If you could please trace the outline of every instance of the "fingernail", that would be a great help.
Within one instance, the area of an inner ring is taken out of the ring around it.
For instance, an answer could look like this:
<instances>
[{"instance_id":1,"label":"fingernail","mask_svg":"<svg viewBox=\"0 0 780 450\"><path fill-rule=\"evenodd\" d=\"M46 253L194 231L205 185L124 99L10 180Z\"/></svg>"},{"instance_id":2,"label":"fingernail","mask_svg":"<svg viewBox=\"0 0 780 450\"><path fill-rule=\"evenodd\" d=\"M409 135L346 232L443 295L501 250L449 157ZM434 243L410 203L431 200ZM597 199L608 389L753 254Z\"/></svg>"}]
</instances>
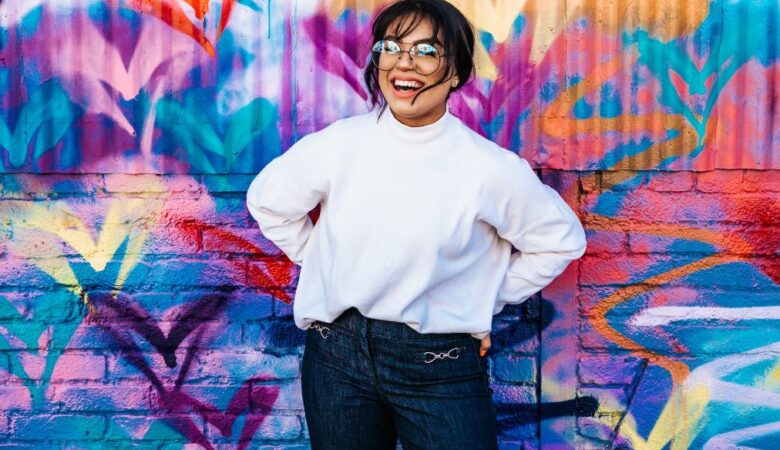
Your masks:
<instances>
[{"instance_id":1,"label":"fingernail","mask_svg":"<svg viewBox=\"0 0 780 450\"><path fill-rule=\"evenodd\" d=\"M480 356L483 357L486 355L487 349L482 348L481 350L480 348Z\"/></svg>"}]
</instances>

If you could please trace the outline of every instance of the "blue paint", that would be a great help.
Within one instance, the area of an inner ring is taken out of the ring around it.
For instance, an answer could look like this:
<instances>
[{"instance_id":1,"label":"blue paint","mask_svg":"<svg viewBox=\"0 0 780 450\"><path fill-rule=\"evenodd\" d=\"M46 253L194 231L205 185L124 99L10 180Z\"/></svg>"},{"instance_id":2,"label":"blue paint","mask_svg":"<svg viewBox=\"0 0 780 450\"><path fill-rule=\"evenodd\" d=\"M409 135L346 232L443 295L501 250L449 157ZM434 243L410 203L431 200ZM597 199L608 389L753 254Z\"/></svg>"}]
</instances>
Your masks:
<instances>
[{"instance_id":1,"label":"blue paint","mask_svg":"<svg viewBox=\"0 0 780 450\"><path fill-rule=\"evenodd\" d=\"M478 38L486 50L489 52L492 50L495 43L495 41L491 33L483 31L478 31L477 34Z\"/></svg>"},{"instance_id":2,"label":"blue paint","mask_svg":"<svg viewBox=\"0 0 780 450\"><path fill-rule=\"evenodd\" d=\"M623 112L622 104L620 94L612 83L605 83L600 90L600 103L599 108L600 116L604 118L615 118L621 116Z\"/></svg>"},{"instance_id":3,"label":"blue paint","mask_svg":"<svg viewBox=\"0 0 780 450\"><path fill-rule=\"evenodd\" d=\"M650 137L644 136L638 141L631 139L629 141L619 144L615 147L607 152L598 164L599 164L599 168L608 169L614 166L626 158L632 156L637 155L642 153L655 144L655 143Z\"/></svg>"},{"instance_id":4,"label":"blue paint","mask_svg":"<svg viewBox=\"0 0 780 450\"><path fill-rule=\"evenodd\" d=\"M31 10L23 17L19 26L20 35L24 38L28 38L31 37L39 31L38 29L43 15L44 5L41 5Z\"/></svg>"},{"instance_id":5,"label":"blue paint","mask_svg":"<svg viewBox=\"0 0 780 450\"><path fill-rule=\"evenodd\" d=\"M543 103L548 104L554 101L560 94L560 86L557 80L548 80L543 83L540 88L540 97Z\"/></svg>"},{"instance_id":6,"label":"blue paint","mask_svg":"<svg viewBox=\"0 0 780 450\"><path fill-rule=\"evenodd\" d=\"M572 112L573 116L577 119L587 119L592 117L594 113L595 109L591 103L587 101L586 96L583 96L576 102L573 108Z\"/></svg>"}]
</instances>

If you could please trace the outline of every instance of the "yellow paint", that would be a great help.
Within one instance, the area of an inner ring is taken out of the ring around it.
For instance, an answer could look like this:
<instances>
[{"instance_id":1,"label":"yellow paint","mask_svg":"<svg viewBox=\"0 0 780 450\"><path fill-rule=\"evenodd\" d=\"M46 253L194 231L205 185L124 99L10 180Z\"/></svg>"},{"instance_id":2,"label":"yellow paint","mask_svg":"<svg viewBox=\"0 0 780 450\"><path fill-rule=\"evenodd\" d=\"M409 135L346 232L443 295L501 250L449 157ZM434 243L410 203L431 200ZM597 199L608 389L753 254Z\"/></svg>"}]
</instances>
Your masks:
<instances>
[{"instance_id":1,"label":"yellow paint","mask_svg":"<svg viewBox=\"0 0 780 450\"><path fill-rule=\"evenodd\" d=\"M627 412L620 430L620 436L630 441L631 447L637 450L660 450L666 447L669 442L672 450L679 450L688 449L698 433L702 430L704 425L701 420L705 410L710 401L710 396L706 385L685 383L681 388L675 387L654 425L646 441L638 432L636 422L632 415Z\"/></svg>"},{"instance_id":2,"label":"yellow paint","mask_svg":"<svg viewBox=\"0 0 780 450\"><path fill-rule=\"evenodd\" d=\"M777 391L780 386L780 359L778 359L775 364L773 368L768 372L763 384L764 389L768 391Z\"/></svg>"},{"instance_id":3,"label":"yellow paint","mask_svg":"<svg viewBox=\"0 0 780 450\"><path fill-rule=\"evenodd\" d=\"M62 200L45 203L23 202L6 202L3 206L3 214L13 218L12 227L14 238L9 244L9 250L38 267L59 283L65 285L76 295L88 301L87 297L67 259L57 252L62 242L73 249L98 273L104 270L122 244L127 240L126 251L122 258L114 288L117 293L137 263L149 233L148 228L158 220L162 209L162 201L157 199L130 198L108 200L102 227L94 240L92 231L83 218L78 216L66 202ZM156 186L151 191L160 190Z\"/></svg>"}]
</instances>

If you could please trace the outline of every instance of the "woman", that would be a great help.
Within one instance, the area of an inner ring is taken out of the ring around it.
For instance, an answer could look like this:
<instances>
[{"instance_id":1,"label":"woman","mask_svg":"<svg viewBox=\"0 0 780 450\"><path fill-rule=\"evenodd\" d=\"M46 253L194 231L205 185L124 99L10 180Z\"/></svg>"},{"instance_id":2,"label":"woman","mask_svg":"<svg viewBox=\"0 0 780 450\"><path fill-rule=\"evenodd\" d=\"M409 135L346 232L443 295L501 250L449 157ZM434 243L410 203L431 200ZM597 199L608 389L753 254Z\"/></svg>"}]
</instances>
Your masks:
<instances>
[{"instance_id":1,"label":"woman","mask_svg":"<svg viewBox=\"0 0 780 450\"><path fill-rule=\"evenodd\" d=\"M585 251L584 232L575 215L553 190L540 183L528 163L470 130L446 110L449 95L466 84L473 73L474 33L466 18L445 0L400 0L385 8L374 20L372 59L364 74L376 111L339 121L304 138L271 163L254 180L247 195L248 208L262 230L301 270L293 309L296 326L308 330L302 368L303 400L312 449L393 449L398 438L405 449L497 449L495 420L485 358L492 318L505 304L522 302L549 283ZM321 214L315 226L306 213L321 204Z\"/></svg>"}]
</instances>

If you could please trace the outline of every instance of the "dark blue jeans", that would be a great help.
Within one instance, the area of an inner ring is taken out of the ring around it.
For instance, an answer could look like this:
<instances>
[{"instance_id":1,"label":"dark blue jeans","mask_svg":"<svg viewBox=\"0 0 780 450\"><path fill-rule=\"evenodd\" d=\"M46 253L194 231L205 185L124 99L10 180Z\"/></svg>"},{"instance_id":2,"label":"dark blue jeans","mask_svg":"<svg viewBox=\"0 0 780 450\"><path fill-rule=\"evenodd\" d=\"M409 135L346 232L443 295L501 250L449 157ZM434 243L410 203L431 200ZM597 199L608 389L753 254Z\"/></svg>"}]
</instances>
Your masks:
<instances>
[{"instance_id":1,"label":"dark blue jeans","mask_svg":"<svg viewBox=\"0 0 780 450\"><path fill-rule=\"evenodd\" d=\"M405 450L425 449L470 450L497 449L496 420L487 373L487 360L478 354L480 341L465 333L437 334L421 334L401 323L368 319L352 307L331 323L316 322L307 331L302 373L302 389L306 420L313 450L370 450L395 449L398 438Z\"/></svg>"}]
</instances>

